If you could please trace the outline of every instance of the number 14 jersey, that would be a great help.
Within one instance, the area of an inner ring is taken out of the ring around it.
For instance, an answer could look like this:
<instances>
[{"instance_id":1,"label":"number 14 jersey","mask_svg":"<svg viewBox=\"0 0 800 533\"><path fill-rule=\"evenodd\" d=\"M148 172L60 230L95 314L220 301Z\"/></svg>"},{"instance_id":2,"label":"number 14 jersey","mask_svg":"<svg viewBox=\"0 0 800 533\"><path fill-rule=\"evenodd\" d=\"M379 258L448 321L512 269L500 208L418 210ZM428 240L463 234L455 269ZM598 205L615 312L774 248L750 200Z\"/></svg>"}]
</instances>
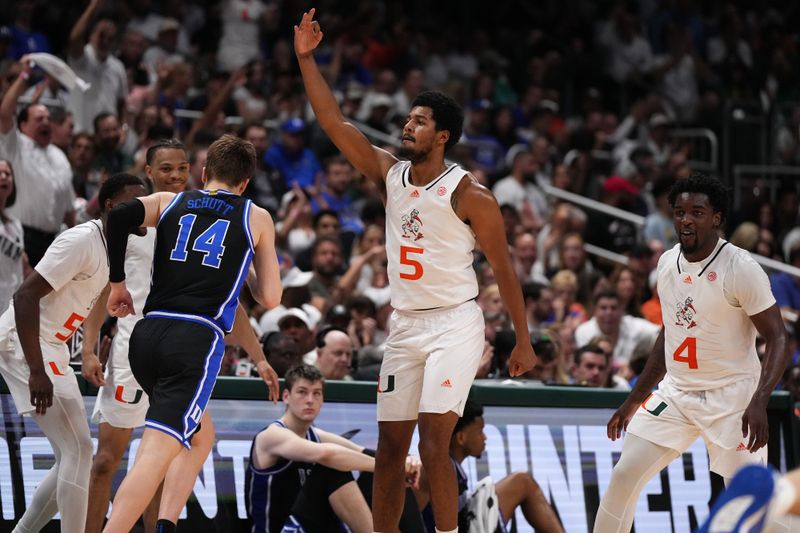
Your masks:
<instances>
[{"instance_id":1,"label":"number 14 jersey","mask_svg":"<svg viewBox=\"0 0 800 533\"><path fill-rule=\"evenodd\" d=\"M150 291L144 309L145 314L158 312L158 316L179 315L207 319L227 333L231 330L242 284L247 274L254 250L250 225L251 202L237 195L223 191L196 190L178 194L162 213L158 222Z\"/></svg>"},{"instance_id":2,"label":"number 14 jersey","mask_svg":"<svg viewBox=\"0 0 800 533\"><path fill-rule=\"evenodd\" d=\"M681 252L679 244L663 254L658 263L658 291L661 303L664 328L667 377L680 390L707 390L731 384L743 378L759 378L760 365L755 346L757 332L750 318L775 304L768 277L748 252L720 238L713 252L704 260L692 263L686 260Z\"/></svg>"},{"instance_id":3,"label":"number 14 jersey","mask_svg":"<svg viewBox=\"0 0 800 533\"><path fill-rule=\"evenodd\" d=\"M478 293L477 277L472 266L475 236L471 228L458 217L451 206L451 196L467 172L454 163L428 185L416 187L410 183L411 163L404 160L392 166L386 177L386 246L391 303L394 308L403 311L429 309L459 304L476 297Z\"/></svg>"}]
</instances>

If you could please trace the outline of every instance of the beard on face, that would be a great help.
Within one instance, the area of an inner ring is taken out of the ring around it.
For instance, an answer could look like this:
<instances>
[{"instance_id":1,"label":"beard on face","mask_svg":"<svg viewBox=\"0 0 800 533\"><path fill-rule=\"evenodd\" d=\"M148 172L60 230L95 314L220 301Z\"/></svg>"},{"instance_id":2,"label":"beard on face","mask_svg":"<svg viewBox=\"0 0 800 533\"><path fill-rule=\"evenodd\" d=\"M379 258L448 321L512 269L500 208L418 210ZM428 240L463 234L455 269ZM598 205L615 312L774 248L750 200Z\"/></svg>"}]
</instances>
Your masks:
<instances>
[{"instance_id":1,"label":"beard on face","mask_svg":"<svg viewBox=\"0 0 800 533\"><path fill-rule=\"evenodd\" d=\"M684 254L689 253L689 254L693 253L698 250L699 246L699 244L696 238L692 244L688 245L682 242L680 244L681 250Z\"/></svg>"},{"instance_id":2,"label":"beard on face","mask_svg":"<svg viewBox=\"0 0 800 533\"><path fill-rule=\"evenodd\" d=\"M427 158L431 151L431 148L419 150L410 147L402 146L399 149L399 154L401 158L408 159L412 164L416 164L422 162Z\"/></svg>"},{"instance_id":3,"label":"beard on face","mask_svg":"<svg viewBox=\"0 0 800 533\"><path fill-rule=\"evenodd\" d=\"M339 265L330 264L320 264L322 265L317 265L316 270L321 276L331 278L339 274L341 269Z\"/></svg>"}]
</instances>

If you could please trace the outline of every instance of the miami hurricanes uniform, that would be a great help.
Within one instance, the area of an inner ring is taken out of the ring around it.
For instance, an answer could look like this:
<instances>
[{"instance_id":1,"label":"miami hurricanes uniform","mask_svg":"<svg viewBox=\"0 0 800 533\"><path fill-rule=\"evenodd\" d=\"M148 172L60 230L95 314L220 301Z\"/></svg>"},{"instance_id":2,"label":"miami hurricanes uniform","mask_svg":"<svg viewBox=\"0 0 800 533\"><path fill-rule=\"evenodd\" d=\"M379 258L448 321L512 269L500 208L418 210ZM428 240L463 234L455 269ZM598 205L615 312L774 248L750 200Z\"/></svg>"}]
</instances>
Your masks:
<instances>
[{"instance_id":1,"label":"miami hurricanes uniform","mask_svg":"<svg viewBox=\"0 0 800 533\"><path fill-rule=\"evenodd\" d=\"M472 265L475 236L470 227L457 216L451 205L451 196L467 172L457 165L452 165L426 186L416 186L410 183L411 163L398 161L388 172L386 178L386 244L391 302L394 308L380 374L378 393L378 421L415 420L419 412L443 413L452 410L460 415L478 366L484 345L484 322L482 312L474 300L478 293L478 282Z\"/></svg>"},{"instance_id":2,"label":"miami hurricanes uniform","mask_svg":"<svg viewBox=\"0 0 800 533\"><path fill-rule=\"evenodd\" d=\"M143 317L142 311L150 286L150 274L153 258L156 230L148 227L146 235L142 237L131 235L128 240L125 263L126 277L126 285L131 295L136 314L120 318L117 322L117 333L114 337L105 372L106 385L99 389L91 420L95 423L105 422L116 428L133 428L143 426L149 403L148 397L136 380L131 370L128 355L129 340L135 324Z\"/></svg>"},{"instance_id":3,"label":"miami hurricanes uniform","mask_svg":"<svg viewBox=\"0 0 800 533\"><path fill-rule=\"evenodd\" d=\"M73 370L69 365L70 357L66 343L85 320L108 281L109 269L106 247L101 221L95 220L74 227L60 234L51 245L35 269L54 289L40 301L39 337L45 370L53 385L53 396L76 399L83 407L83 400ZM31 404L28 383L30 373L16 331L13 303L0 318L0 371L10 390L20 414L28 414L36 410Z\"/></svg>"},{"instance_id":4,"label":"miami hurricanes uniform","mask_svg":"<svg viewBox=\"0 0 800 533\"><path fill-rule=\"evenodd\" d=\"M646 440L682 452L701 435L708 448L712 470L729 479L739 467L752 462L766 463L766 446L751 454L742 438L741 419L756 389L761 369L755 346L757 332L750 318L775 304L768 278L763 270L746 251L720 239L712 253L702 261L691 263L684 258L678 245L663 254L658 265L658 284L664 327L666 375L656 391L642 404L628 426L628 432Z\"/></svg>"}]
</instances>

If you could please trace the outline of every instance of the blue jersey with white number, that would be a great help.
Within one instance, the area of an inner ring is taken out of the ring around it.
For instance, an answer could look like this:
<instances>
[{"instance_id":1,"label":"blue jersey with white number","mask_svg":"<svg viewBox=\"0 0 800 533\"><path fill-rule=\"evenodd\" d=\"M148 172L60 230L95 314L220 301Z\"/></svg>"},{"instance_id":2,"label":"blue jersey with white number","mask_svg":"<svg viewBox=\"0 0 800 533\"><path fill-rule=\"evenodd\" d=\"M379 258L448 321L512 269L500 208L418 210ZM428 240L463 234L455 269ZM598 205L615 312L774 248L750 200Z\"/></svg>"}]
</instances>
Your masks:
<instances>
[{"instance_id":1,"label":"blue jersey with white number","mask_svg":"<svg viewBox=\"0 0 800 533\"><path fill-rule=\"evenodd\" d=\"M159 316L209 321L227 333L232 328L240 290L248 271L254 250L249 222L251 201L222 190L212 191L198 190L178 194L161 215L157 225L156 243L152 269L151 288L143 313Z\"/></svg>"}]
</instances>

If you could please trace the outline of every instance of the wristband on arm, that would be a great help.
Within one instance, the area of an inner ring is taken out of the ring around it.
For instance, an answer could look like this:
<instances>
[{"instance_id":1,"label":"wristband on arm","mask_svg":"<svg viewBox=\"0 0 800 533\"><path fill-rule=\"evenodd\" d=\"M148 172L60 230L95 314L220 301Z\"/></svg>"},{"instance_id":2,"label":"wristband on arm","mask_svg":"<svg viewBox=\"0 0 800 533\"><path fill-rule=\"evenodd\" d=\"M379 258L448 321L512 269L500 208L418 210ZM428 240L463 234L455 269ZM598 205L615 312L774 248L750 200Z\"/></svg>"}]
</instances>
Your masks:
<instances>
[{"instance_id":1,"label":"wristband on arm","mask_svg":"<svg viewBox=\"0 0 800 533\"><path fill-rule=\"evenodd\" d=\"M371 457L375 458L376 454L376 450L368 448L364 448L362 451L362 453Z\"/></svg>"},{"instance_id":2,"label":"wristband on arm","mask_svg":"<svg viewBox=\"0 0 800 533\"><path fill-rule=\"evenodd\" d=\"M115 283L125 281L125 272L124 265L128 235L144 222L145 210L143 203L136 198L115 206L109 213L107 223L107 234L109 261L109 281Z\"/></svg>"}]
</instances>

